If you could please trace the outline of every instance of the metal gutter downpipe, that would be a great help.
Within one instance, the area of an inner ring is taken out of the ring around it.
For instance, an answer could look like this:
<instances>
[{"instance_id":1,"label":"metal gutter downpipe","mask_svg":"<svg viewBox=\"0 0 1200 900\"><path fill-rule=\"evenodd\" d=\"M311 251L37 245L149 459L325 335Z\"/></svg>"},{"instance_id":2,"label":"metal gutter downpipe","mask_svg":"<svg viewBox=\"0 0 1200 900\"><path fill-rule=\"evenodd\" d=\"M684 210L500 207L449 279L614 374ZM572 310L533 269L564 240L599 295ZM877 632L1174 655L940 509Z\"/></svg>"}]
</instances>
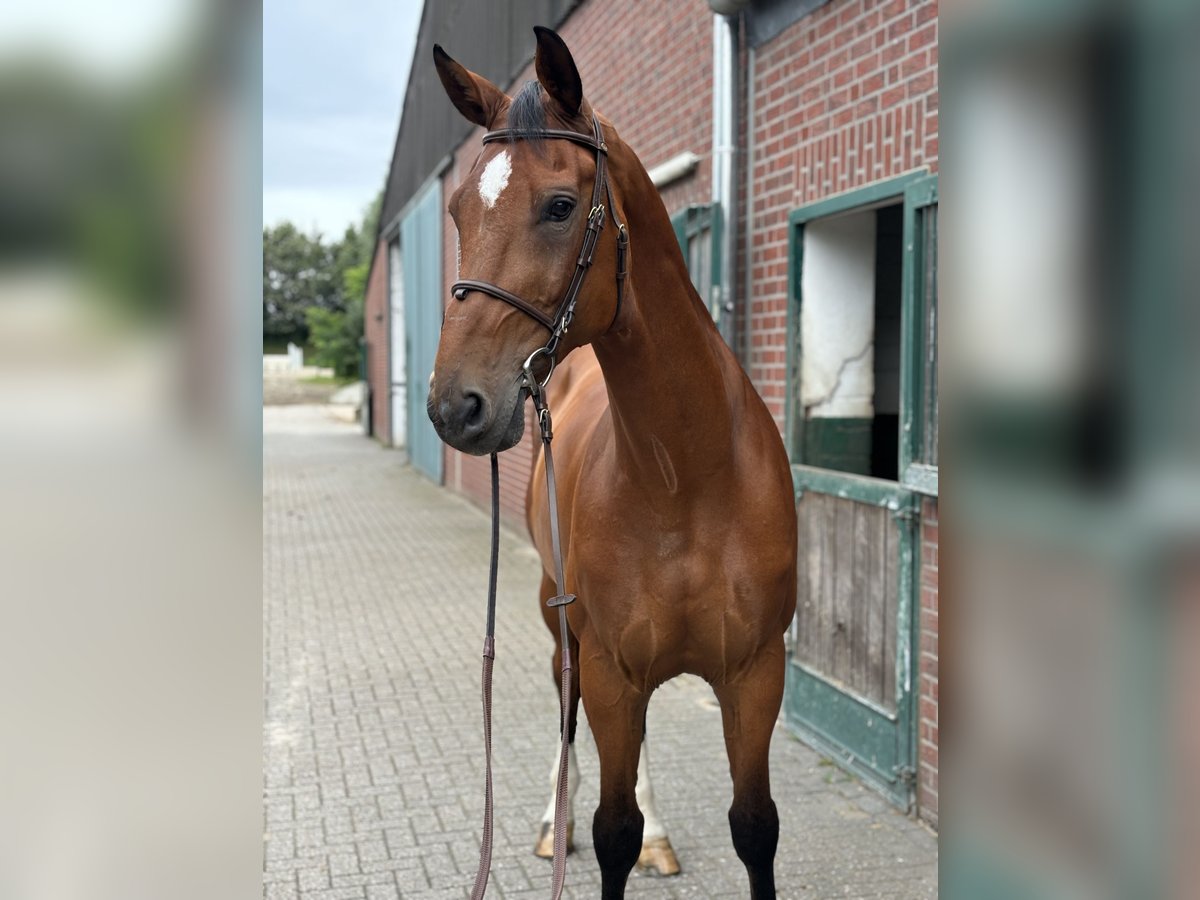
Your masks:
<instances>
[{"instance_id":1,"label":"metal gutter downpipe","mask_svg":"<svg viewBox=\"0 0 1200 900\"><path fill-rule=\"evenodd\" d=\"M734 15L714 14L713 33L713 126L712 149L712 202L719 208L721 217L721 242L716 250L720 255L720 285L714 285L713 307L718 316L718 328L728 344L736 350L737 326L733 291L737 224L735 180L737 109L736 99L737 83L737 20ZM725 9L729 3L709 3L715 9Z\"/></svg>"},{"instance_id":2,"label":"metal gutter downpipe","mask_svg":"<svg viewBox=\"0 0 1200 900\"><path fill-rule=\"evenodd\" d=\"M746 141L745 154L745 186L742 200L745 207L745 222L743 232L744 276L743 311L739 324L739 343L734 352L742 362L744 368L749 368L750 328L753 293L753 239L755 140L755 51L747 40L746 51L745 100Z\"/></svg>"}]
</instances>

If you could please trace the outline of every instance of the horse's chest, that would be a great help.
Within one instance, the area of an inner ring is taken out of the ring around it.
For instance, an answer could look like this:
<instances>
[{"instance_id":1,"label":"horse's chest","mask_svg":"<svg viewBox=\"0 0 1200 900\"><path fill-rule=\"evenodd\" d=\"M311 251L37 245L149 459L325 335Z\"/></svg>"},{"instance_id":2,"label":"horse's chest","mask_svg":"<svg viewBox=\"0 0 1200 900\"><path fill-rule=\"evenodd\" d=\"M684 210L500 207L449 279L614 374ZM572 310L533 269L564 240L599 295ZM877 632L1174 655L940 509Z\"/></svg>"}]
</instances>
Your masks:
<instances>
[{"instance_id":1,"label":"horse's chest","mask_svg":"<svg viewBox=\"0 0 1200 900\"><path fill-rule=\"evenodd\" d=\"M686 505L675 498L653 500L618 474L601 478L602 466L584 466L590 475L571 496L567 561L569 590L578 593L581 602L572 608L572 626L586 643L613 659L634 685L649 686L685 671L720 680L737 671L771 635L778 636L789 593L794 598L794 531L784 527L784 515L759 509L739 494L732 482L705 490L688 490Z\"/></svg>"},{"instance_id":2,"label":"horse's chest","mask_svg":"<svg viewBox=\"0 0 1200 900\"><path fill-rule=\"evenodd\" d=\"M580 529L573 534L573 555L583 575L603 580L607 584L624 584L630 587L650 588L658 592L676 590L685 593L693 591L697 584L709 581L723 544L719 531L705 526L695 519L667 520L647 510L634 507L621 511L593 507L588 513L589 525L605 521L609 527Z\"/></svg>"},{"instance_id":3,"label":"horse's chest","mask_svg":"<svg viewBox=\"0 0 1200 900\"><path fill-rule=\"evenodd\" d=\"M762 638L738 601L738 594L759 595L753 577L730 563L738 557L714 530L676 527L653 530L632 528L599 541L588 535L577 549L575 573L587 627L636 684L655 684L684 671L720 676L731 663L749 654Z\"/></svg>"}]
</instances>

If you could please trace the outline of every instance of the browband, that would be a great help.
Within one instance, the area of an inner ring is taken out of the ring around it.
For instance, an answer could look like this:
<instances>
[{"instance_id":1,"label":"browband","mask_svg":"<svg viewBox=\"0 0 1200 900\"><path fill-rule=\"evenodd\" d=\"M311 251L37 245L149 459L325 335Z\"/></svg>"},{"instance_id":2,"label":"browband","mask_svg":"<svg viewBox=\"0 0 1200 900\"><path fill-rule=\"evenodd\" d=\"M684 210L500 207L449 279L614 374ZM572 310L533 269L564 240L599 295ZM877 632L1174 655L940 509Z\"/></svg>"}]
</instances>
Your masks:
<instances>
[{"instance_id":1,"label":"browband","mask_svg":"<svg viewBox=\"0 0 1200 900\"><path fill-rule=\"evenodd\" d=\"M504 140L508 141L524 139L539 139L544 138L568 140L602 153L607 153L608 148L599 132L597 124L597 137L572 131L555 129L544 129L526 132L516 132L511 129L503 129L487 132L482 139L483 144Z\"/></svg>"}]
</instances>

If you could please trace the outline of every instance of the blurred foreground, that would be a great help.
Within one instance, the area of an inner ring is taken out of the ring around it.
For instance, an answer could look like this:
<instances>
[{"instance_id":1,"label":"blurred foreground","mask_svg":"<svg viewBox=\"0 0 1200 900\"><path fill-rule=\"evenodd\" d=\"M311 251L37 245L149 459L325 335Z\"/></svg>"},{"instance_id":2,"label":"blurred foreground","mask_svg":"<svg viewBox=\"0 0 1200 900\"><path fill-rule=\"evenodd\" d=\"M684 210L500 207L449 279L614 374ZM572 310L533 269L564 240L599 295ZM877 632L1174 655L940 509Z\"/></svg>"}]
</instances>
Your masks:
<instances>
[{"instance_id":1,"label":"blurred foreground","mask_svg":"<svg viewBox=\"0 0 1200 900\"><path fill-rule=\"evenodd\" d=\"M8 5L0 14L0 400L0 616L0 896L7 898L209 898L253 895L261 872L260 750L261 695L259 333L260 15L251 5L158 3Z\"/></svg>"},{"instance_id":2,"label":"blurred foreground","mask_svg":"<svg viewBox=\"0 0 1200 900\"><path fill-rule=\"evenodd\" d=\"M942 344L944 419L943 663L946 667L943 891L951 898L1194 898L1200 890L1197 754L1200 748L1197 653L1200 649L1200 432L1197 261L1197 99L1200 22L1196 3L1138 4L955 4L944 9L942 82L946 107L943 241L945 324Z\"/></svg>"}]
</instances>

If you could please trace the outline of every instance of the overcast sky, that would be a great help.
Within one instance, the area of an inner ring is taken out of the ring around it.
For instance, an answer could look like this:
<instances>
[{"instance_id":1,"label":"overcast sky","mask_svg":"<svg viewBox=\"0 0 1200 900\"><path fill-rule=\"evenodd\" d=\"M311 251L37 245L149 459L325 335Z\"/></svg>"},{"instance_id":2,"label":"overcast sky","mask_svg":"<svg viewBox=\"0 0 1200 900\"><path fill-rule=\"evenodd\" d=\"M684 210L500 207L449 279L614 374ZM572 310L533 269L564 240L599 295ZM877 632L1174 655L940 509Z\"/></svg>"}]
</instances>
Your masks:
<instances>
[{"instance_id":1,"label":"overcast sky","mask_svg":"<svg viewBox=\"0 0 1200 900\"><path fill-rule=\"evenodd\" d=\"M360 221L364 209L384 183L399 122L400 110L421 14L422 0L357 0L352 4L316 0L266 0L264 7L263 62L263 222L268 226L289 219L303 230L338 238L347 225Z\"/></svg>"}]
</instances>

